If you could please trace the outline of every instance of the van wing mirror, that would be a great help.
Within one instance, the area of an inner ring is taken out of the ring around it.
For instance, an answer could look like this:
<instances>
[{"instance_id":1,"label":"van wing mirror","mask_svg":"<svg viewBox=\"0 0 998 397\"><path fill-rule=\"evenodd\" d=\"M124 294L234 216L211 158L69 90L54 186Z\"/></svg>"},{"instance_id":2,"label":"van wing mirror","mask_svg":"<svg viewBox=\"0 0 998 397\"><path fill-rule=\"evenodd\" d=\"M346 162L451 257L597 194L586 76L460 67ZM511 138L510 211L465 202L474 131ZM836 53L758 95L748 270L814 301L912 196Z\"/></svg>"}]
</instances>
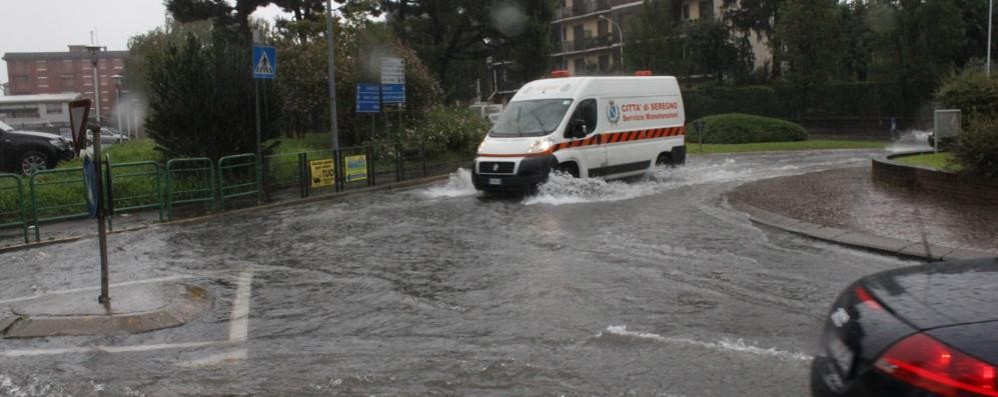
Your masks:
<instances>
[{"instance_id":1,"label":"van wing mirror","mask_svg":"<svg viewBox=\"0 0 998 397\"><path fill-rule=\"evenodd\" d=\"M585 120L581 118L575 118L570 121L568 129L566 136L570 138L581 138L587 136L586 130L587 128Z\"/></svg>"}]
</instances>

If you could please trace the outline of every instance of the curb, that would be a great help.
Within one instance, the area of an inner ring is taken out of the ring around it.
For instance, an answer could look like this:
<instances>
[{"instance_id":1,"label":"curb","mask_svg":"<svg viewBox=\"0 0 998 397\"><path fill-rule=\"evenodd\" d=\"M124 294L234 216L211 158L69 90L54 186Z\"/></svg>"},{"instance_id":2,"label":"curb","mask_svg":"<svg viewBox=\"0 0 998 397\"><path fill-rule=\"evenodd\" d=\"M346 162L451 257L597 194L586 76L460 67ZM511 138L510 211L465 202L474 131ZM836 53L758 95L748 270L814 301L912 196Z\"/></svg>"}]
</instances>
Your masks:
<instances>
[{"instance_id":1,"label":"curb","mask_svg":"<svg viewBox=\"0 0 998 397\"><path fill-rule=\"evenodd\" d=\"M323 194L310 197L266 204L236 209L195 217L149 224L118 229L108 232L108 235L123 233L146 229L152 227L167 225L177 225L198 222L233 214L248 213L254 211L285 207L291 207L339 198L382 191L405 190L448 179L450 174L440 175L377 186L341 192ZM12 246L0 247L0 254L32 249L47 246L73 242L95 235L93 234L66 237Z\"/></svg>"},{"instance_id":2,"label":"curb","mask_svg":"<svg viewBox=\"0 0 998 397\"><path fill-rule=\"evenodd\" d=\"M213 307L213 299L203 287L178 284L169 286L178 295L164 305L150 310L116 314L46 314L32 315L28 313L19 314L0 320L0 332L3 338L13 339L58 336L108 335L141 333L180 326L194 320Z\"/></svg>"},{"instance_id":3,"label":"curb","mask_svg":"<svg viewBox=\"0 0 998 397\"><path fill-rule=\"evenodd\" d=\"M921 242L871 235L812 223L763 210L746 203L732 200L730 202L735 208L748 214L752 222L806 237L850 247L897 256L903 258L930 261L943 261L965 259L973 259L998 256L998 252L993 252L964 248L956 248L932 244L927 242Z\"/></svg>"}]
</instances>

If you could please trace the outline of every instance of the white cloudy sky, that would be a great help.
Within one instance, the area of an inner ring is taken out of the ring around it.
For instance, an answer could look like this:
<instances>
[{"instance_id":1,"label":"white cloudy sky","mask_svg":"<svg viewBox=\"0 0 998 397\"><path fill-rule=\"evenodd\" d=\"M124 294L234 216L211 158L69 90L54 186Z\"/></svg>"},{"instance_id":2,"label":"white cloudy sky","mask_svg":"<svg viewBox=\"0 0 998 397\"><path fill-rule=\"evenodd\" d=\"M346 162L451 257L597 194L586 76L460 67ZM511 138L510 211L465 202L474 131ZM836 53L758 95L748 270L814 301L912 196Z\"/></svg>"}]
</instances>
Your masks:
<instances>
[{"instance_id":1,"label":"white cloudy sky","mask_svg":"<svg viewBox=\"0 0 998 397\"><path fill-rule=\"evenodd\" d=\"M0 0L0 54L11 52L38 52L67 51L68 44L89 44L91 31L96 30L100 45L104 45L110 50L126 50L128 38L163 25L166 10L162 0ZM279 8L272 6L257 11L254 16L270 19L281 14ZM0 83L8 81L6 62L0 62Z\"/></svg>"}]
</instances>

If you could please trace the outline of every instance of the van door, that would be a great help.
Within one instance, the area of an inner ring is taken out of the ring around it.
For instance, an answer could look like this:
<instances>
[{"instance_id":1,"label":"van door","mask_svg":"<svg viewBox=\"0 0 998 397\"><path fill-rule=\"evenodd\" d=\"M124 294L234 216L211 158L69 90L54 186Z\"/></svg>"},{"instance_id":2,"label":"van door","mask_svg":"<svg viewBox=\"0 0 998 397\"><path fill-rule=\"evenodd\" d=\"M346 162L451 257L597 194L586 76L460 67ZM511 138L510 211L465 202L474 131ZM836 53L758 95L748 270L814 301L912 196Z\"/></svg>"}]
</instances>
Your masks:
<instances>
[{"instance_id":1,"label":"van door","mask_svg":"<svg viewBox=\"0 0 998 397\"><path fill-rule=\"evenodd\" d=\"M599 120L597 102L595 98L588 98L580 101L573 112L564 135L570 145L566 150L570 153L570 157L578 161L581 171L585 170L582 175L594 176L593 171L597 171L606 167L606 150L598 141ZM585 126L585 137L573 137L572 126L577 119Z\"/></svg>"}]
</instances>

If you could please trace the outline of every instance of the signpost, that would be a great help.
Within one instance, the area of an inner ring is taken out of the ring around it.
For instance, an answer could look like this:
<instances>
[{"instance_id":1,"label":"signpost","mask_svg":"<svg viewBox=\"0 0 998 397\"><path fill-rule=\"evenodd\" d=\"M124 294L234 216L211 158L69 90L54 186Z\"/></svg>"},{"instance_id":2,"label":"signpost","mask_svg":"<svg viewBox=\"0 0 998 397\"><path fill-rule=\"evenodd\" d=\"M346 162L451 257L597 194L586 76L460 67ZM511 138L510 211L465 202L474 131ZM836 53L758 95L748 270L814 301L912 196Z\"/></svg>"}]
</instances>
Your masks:
<instances>
[{"instance_id":1,"label":"signpost","mask_svg":"<svg viewBox=\"0 0 998 397\"><path fill-rule=\"evenodd\" d=\"M89 116L89 109L92 102L88 99L81 99L73 101L68 104L70 115L71 135L73 140L75 153L79 155L80 151L85 147L86 137L86 121Z\"/></svg>"},{"instance_id":2,"label":"signpost","mask_svg":"<svg viewBox=\"0 0 998 397\"><path fill-rule=\"evenodd\" d=\"M275 47L254 45L252 52L252 63L255 94L256 122L256 169L258 182L262 180L262 162L263 164L261 134L262 136L259 81L261 79L276 79L277 60ZM258 189L262 193L262 189Z\"/></svg>"},{"instance_id":3,"label":"signpost","mask_svg":"<svg viewBox=\"0 0 998 397\"><path fill-rule=\"evenodd\" d=\"M381 74L382 104L399 111L404 108L405 100L405 64L402 58L381 58Z\"/></svg>"}]
</instances>

